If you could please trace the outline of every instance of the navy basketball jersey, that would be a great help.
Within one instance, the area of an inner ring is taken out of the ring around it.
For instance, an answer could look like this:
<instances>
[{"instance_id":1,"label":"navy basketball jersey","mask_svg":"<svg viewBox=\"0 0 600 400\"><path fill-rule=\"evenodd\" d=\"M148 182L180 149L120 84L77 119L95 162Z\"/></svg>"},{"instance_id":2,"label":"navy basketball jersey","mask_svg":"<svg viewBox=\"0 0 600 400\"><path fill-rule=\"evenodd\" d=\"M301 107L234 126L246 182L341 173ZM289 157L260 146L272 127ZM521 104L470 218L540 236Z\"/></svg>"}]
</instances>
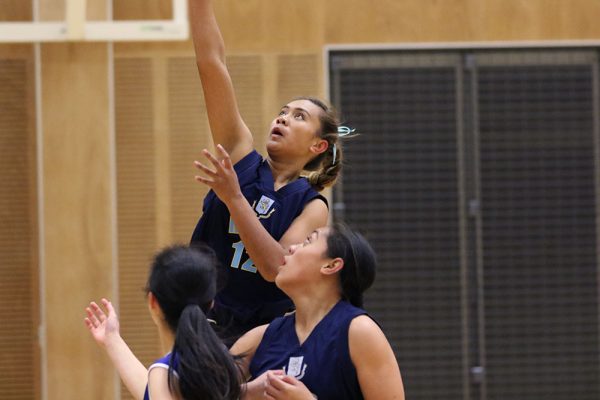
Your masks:
<instances>
[{"instance_id":1,"label":"navy basketball jersey","mask_svg":"<svg viewBox=\"0 0 600 400\"><path fill-rule=\"evenodd\" d=\"M320 400L335 399L363 399L355 369L350 357L348 337L350 323L357 316L367 313L363 310L353 306L345 301L339 301L325 317L321 320L302 344L300 344L295 330L295 314L275 319L267 328L252 360L249 368L253 379L268 370L284 370L286 374L296 377Z\"/></svg>"},{"instance_id":2,"label":"navy basketball jersey","mask_svg":"<svg viewBox=\"0 0 600 400\"><path fill-rule=\"evenodd\" d=\"M288 297L271 282L268 282L261 277L246 251L226 206L211 189L204 200L203 213L193 233L191 242L201 241L206 243L215 250L222 268L226 271L226 286L220 290L215 299L215 309L217 314L224 309L235 318L233 324L242 325L244 331L256 326L267 323L289 310L292 304ZM234 167L243 194L255 212L260 222L275 240L279 241L296 217L300 215L307 203L316 198L326 201L318 192L313 189L305 178L300 178L275 191L273 178L269 164L255 150L236 163Z\"/></svg>"}]
</instances>

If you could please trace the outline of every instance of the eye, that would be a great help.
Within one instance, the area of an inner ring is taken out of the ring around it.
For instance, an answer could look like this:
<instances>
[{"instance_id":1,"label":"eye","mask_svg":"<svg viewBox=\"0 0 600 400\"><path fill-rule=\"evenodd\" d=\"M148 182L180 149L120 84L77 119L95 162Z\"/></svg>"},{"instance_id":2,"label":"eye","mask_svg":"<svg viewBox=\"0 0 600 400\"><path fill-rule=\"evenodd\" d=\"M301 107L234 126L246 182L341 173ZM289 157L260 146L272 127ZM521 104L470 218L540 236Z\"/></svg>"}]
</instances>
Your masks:
<instances>
[{"instance_id":1,"label":"eye","mask_svg":"<svg viewBox=\"0 0 600 400\"><path fill-rule=\"evenodd\" d=\"M303 243L303 246L305 246L311 243L311 238L312 237L308 236Z\"/></svg>"},{"instance_id":2,"label":"eye","mask_svg":"<svg viewBox=\"0 0 600 400\"><path fill-rule=\"evenodd\" d=\"M302 113L296 113L294 116L295 119L304 120L306 119L305 115Z\"/></svg>"},{"instance_id":3,"label":"eye","mask_svg":"<svg viewBox=\"0 0 600 400\"><path fill-rule=\"evenodd\" d=\"M281 110L278 114L278 116L281 116L286 114L286 111L285 110Z\"/></svg>"}]
</instances>

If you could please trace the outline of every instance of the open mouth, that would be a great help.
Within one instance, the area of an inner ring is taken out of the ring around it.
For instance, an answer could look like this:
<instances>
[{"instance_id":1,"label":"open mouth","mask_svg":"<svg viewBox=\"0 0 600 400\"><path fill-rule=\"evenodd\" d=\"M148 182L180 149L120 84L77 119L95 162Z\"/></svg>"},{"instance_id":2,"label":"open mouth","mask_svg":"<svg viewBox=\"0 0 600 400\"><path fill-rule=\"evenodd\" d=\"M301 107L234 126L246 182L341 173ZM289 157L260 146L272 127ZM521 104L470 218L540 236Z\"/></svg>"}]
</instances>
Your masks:
<instances>
[{"instance_id":1,"label":"open mouth","mask_svg":"<svg viewBox=\"0 0 600 400\"><path fill-rule=\"evenodd\" d=\"M279 128L278 127L274 127L271 132L272 135L275 136L283 136L283 135Z\"/></svg>"}]
</instances>

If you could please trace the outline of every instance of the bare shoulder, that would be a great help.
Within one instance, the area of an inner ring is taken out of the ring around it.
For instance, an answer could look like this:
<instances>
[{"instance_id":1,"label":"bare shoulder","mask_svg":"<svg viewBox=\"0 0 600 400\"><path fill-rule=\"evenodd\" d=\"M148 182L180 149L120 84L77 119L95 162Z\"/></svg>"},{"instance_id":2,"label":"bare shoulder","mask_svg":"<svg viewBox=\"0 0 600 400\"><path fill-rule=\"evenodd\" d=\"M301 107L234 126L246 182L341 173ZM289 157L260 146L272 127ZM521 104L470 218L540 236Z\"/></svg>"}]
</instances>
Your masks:
<instances>
[{"instance_id":1,"label":"bare shoulder","mask_svg":"<svg viewBox=\"0 0 600 400\"><path fill-rule=\"evenodd\" d=\"M168 383L168 370L164 368L154 368L149 371L148 378L148 391L150 398L156 398L168 400L177 400L177 396L176 396L169 390Z\"/></svg>"},{"instance_id":2,"label":"bare shoulder","mask_svg":"<svg viewBox=\"0 0 600 400\"><path fill-rule=\"evenodd\" d=\"M404 391L402 379L398 363L390 344L381 329L376 322L366 315L361 315L351 322L349 330L349 339L350 355L356 370L362 394L366 400L376 399L381 400L405 400Z\"/></svg>"},{"instance_id":3,"label":"bare shoulder","mask_svg":"<svg viewBox=\"0 0 600 400\"><path fill-rule=\"evenodd\" d=\"M230 349L231 354L236 355L253 355L261 341L268 326L267 323L266 325L262 325L252 329L239 338Z\"/></svg>"},{"instance_id":4,"label":"bare shoulder","mask_svg":"<svg viewBox=\"0 0 600 400\"><path fill-rule=\"evenodd\" d=\"M379 357L387 357L391 351L391 347L385 335L377 323L373 319L366 315L362 315L353 319L349 328L349 345L351 357L354 361L359 361L366 358L371 359Z\"/></svg>"},{"instance_id":5,"label":"bare shoulder","mask_svg":"<svg viewBox=\"0 0 600 400\"><path fill-rule=\"evenodd\" d=\"M379 326L372 318L367 315L360 315L352 320L350 324L349 331L349 336L352 341L352 337L353 338L358 340L372 338L381 338L385 339L385 336Z\"/></svg>"}]
</instances>

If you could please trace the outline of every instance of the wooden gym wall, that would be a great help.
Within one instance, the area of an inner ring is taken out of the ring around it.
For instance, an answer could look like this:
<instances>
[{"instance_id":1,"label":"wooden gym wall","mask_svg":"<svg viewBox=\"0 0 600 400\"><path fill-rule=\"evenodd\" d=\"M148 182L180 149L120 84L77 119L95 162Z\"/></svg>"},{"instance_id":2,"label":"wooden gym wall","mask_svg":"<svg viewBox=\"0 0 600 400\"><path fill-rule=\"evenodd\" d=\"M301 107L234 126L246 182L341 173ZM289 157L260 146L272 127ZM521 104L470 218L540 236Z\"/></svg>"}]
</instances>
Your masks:
<instances>
[{"instance_id":1,"label":"wooden gym wall","mask_svg":"<svg viewBox=\"0 0 600 400\"><path fill-rule=\"evenodd\" d=\"M0 45L0 297L0 311L4 321L0 326L0 391L5 399L112 399L118 397L119 384L107 359L95 345L83 327L83 309L89 300L108 296L118 301L124 336L146 364L158 355L156 334L145 309L143 289L149 259L159 247L174 241L186 242L200 213L204 188L194 182L192 162L202 148L211 144L190 41L178 43L133 43L109 45L105 43L57 43L40 45L37 66L34 45ZM261 149L269 122L282 103L296 94L325 94L321 51L326 44L359 43L397 43L600 39L600 2L593 0L356 0L215 0L215 6L225 39L229 64L243 114ZM114 19L170 19L171 12L169 0L115 0L112 5ZM0 21L25 21L33 19L31 1L7 0L0 3ZM40 20L63 20L65 2L61 0L40 0ZM106 19L109 8L105 0L88 0L88 19ZM36 95L36 67L40 71L39 90Z\"/></svg>"}]
</instances>

